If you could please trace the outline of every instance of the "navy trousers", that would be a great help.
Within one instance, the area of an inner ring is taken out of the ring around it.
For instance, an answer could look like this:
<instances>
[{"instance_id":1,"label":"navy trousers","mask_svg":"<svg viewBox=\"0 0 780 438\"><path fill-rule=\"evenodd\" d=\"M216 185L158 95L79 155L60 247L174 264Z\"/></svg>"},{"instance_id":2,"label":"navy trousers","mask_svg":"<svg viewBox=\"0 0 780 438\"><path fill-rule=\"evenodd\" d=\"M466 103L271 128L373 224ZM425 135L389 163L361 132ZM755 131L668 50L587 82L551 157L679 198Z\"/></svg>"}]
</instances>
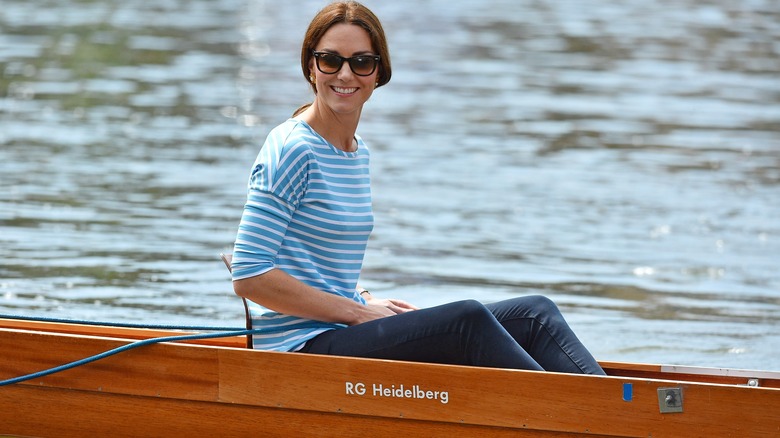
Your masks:
<instances>
[{"instance_id":1,"label":"navy trousers","mask_svg":"<svg viewBox=\"0 0 780 438\"><path fill-rule=\"evenodd\" d=\"M553 302L544 296L526 296L484 305L476 300L467 300L409 312L323 333L306 343L301 352L310 353L462 365L605 375L602 368L575 335Z\"/></svg>"}]
</instances>

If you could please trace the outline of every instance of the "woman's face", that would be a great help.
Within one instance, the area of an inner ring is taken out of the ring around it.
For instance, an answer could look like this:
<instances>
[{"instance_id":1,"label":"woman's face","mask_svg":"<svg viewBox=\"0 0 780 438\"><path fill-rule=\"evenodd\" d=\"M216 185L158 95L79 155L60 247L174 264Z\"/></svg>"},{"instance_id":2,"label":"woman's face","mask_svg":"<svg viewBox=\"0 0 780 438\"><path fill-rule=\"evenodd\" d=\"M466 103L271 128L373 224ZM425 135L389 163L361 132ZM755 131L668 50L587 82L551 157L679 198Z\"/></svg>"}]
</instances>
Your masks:
<instances>
[{"instance_id":1,"label":"woman's face","mask_svg":"<svg viewBox=\"0 0 780 438\"><path fill-rule=\"evenodd\" d=\"M369 98L373 92L377 78L378 68L368 76L358 76L351 69L348 61L344 61L339 70L331 74L324 73L317 68L315 57L311 59L310 71L316 80L317 100L331 110L340 114L347 114L355 112L359 115L363 105ZM350 24L340 23L331 27L322 37L316 46L315 52L327 52L346 58L354 57L360 55L375 55L368 32L360 26Z\"/></svg>"}]
</instances>

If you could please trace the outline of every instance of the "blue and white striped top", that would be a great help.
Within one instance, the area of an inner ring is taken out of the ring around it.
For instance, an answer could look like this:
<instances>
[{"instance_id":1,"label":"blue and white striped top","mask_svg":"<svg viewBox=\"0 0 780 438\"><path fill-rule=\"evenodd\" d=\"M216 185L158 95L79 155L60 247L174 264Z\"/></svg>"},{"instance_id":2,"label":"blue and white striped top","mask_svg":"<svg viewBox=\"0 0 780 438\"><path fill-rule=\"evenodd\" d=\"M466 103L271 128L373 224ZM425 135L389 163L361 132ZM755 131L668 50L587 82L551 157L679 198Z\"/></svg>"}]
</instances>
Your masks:
<instances>
[{"instance_id":1,"label":"blue and white striped top","mask_svg":"<svg viewBox=\"0 0 780 438\"><path fill-rule=\"evenodd\" d=\"M253 166L249 180L247 198L235 243L231 269L233 281L260 275L276 267L314 288L366 304L356 289L369 236L373 227L369 169L369 151L361 139L357 137L358 150L351 153L337 149L318 134L303 120L289 119L270 132ZM263 332L253 337L254 349L289 351L300 349L306 341L325 331L340 328L344 325L316 321L277 313L249 301L253 328Z\"/></svg>"}]
</instances>

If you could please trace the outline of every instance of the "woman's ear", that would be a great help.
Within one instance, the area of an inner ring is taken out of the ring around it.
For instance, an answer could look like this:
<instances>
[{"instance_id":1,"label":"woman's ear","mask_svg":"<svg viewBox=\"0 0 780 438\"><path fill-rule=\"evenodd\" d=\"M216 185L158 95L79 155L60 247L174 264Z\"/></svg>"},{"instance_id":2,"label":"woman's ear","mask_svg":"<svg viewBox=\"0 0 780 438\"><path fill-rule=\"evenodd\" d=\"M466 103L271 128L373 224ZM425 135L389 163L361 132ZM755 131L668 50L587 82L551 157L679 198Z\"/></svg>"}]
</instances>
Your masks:
<instances>
[{"instance_id":1,"label":"woman's ear","mask_svg":"<svg viewBox=\"0 0 780 438\"><path fill-rule=\"evenodd\" d=\"M316 87L315 62L315 61L313 57L309 60L309 81L316 95L317 90Z\"/></svg>"},{"instance_id":2,"label":"woman's ear","mask_svg":"<svg viewBox=\"0 0 780 438\"><path fill-rule=\"evenodd\" d=\"M316 66L315 62L316 62L314 57L312 56L309 60L308 66L309 72L309 76L312 77L313 77L315 72Z\"/></svg>"}]
</instances>

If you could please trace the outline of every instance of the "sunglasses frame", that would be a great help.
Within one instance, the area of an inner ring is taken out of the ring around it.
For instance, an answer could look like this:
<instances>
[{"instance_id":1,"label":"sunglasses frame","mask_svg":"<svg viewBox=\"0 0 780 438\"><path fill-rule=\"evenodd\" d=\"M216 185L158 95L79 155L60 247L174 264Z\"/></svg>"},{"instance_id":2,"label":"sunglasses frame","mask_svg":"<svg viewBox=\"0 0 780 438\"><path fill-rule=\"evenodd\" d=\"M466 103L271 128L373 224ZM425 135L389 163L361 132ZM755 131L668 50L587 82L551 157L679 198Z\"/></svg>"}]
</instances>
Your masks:
<instances>
[{"instance_id":1,"label":"sunglasses frame","mask_svg":"<svg viewBox=\"0 0 780 438\"><path fill-rule=\"evenodd\" d=\"M324 74L336 74L341 70L345 61L347 62L353 74L364 77L373 74L377 69L381 58L380 55L369 54L363 55L358 55L351 57L343 57L337 54L331 52L317 51L312 51L312 55L314 56L317 69ZM352 62L358 58L369 58L374 60L374 64L373 68L369 73L363 74L356 72ZM332 72L323 71L320 65L320 56L327 55L335 57L339 59L340 63L337 69Z\"/></svg>"}]
</instances>

